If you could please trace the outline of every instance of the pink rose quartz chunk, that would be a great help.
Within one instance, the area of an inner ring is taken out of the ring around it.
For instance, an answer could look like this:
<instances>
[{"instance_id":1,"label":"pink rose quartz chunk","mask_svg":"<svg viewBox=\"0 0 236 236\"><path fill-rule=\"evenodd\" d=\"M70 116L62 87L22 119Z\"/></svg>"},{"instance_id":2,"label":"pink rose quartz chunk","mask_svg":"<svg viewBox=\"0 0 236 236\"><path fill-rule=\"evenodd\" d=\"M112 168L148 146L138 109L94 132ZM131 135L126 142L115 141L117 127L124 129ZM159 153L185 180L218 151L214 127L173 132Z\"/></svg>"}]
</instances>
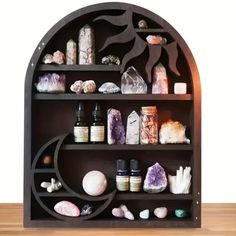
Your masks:
<instances>
[{"instance_id":1,"label":"pink rose quartz chunk","mask_svg":"<svg viewBox=\"0 0 236 236\"><path fill-rule=\"evenodd\" d=\"M53 61L57 64L64 64L65 62L65 57L64 53L60 52L62 51L57 50L57 51L53 53Z\"/></svg>"},{"instance_id":2,"label":"pink rose quartz chunk","mask_svg":"<svg viewBox=\"0 0 236 236\"><path fill-rule=\"evenodd\" d=\"M74 204L68 201L61 201L57 203L54 207L54 209L58 214L71 217L78 217L80 215L80 211L78 207Z\"/></svg>"},{"instance_id":3,"label":"pink rose quartz chunk","mask_svg":"<svg viewBox=\"0 0 236 236\"><path fill-rule=\"evenodd\" d=\"M156 45L166 44L167 41L166 38L164 38L158 35L148 35L146 38L146 39L149 44Z\"/></svg>"}]
</instances>

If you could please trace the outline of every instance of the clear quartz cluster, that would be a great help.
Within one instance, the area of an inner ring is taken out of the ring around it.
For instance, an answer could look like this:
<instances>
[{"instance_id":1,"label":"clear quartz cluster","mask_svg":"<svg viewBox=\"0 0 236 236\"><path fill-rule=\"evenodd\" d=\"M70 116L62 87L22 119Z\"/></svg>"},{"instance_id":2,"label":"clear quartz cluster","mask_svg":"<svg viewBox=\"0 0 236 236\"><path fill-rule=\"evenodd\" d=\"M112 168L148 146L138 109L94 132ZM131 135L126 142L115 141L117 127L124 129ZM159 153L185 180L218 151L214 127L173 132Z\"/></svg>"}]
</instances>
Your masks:
<instances>
[{"instance_id":1,"label":"clear quartz cluster","mask_svg":"<svg viewBox=\"0 0 236 236\"><path fill-rule=\"evenodd\" d=\"M134 67L129 67L123 74L121 80L121 90L122 94L146 94L147 92L147 86L145 82L141 76Z\"/></svg>"}]
</instances>

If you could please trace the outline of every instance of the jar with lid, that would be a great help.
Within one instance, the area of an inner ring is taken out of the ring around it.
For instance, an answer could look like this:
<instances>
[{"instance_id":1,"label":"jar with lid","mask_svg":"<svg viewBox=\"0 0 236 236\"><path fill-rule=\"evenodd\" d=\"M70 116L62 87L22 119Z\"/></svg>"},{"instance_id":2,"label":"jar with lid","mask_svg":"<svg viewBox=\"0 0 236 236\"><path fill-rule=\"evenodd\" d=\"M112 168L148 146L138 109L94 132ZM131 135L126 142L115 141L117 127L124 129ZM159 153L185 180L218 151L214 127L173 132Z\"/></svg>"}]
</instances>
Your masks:
<instances>
[{"instance_id":1,"label":"jar with lid","mask_svg":"<svg viewBox=\"0 0 236 236\"><path fill-rule=\"evenodd\" d=\"M143 144L157 144L158 140L158 131L157 112L157 107L155 106L144 106L146 107L141 107L140 126L140 143Z\"/></svg>"}]
</instances>

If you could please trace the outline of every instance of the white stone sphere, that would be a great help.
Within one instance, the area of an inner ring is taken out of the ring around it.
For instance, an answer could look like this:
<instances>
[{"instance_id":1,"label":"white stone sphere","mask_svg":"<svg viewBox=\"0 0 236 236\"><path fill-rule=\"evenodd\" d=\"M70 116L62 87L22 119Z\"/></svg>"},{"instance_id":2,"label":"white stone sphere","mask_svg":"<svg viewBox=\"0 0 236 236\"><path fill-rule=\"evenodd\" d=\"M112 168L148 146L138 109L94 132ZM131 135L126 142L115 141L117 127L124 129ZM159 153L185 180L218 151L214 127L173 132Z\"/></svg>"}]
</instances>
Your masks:
<instances>
[{"instance_id":1,"label":"white stone sphere","mask_svg":"<svg viewBox=\"0 0 236 236\"><path fill-rule=\"evenodd\" d=\"M84 177L82 183L83 188L86 193L91 196L98 196L102 194L106 189L107 185L107 181L105 176L102 172L95 170L88 172Z\"/></svg>"}]
</instances>

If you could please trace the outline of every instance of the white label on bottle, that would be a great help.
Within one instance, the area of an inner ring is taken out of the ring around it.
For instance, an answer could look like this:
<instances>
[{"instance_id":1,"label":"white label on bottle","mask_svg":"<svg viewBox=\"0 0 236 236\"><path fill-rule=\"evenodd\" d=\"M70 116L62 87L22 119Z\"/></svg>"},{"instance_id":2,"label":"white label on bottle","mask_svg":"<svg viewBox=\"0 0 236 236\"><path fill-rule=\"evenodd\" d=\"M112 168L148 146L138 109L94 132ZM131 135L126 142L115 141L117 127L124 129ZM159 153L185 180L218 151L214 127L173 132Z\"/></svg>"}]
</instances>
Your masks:
<instances>
[{"instance_id":1,"label":"white label on bottle","mask_svg":"<svg viewBox=\"0 0 236 236\"><path fill-rule=\"evenodd\" d=\"M86 127L80 126L75 126L74 129L74 140L75 142L84 143L88 142L88 127L84 126Z\"/></svg>"},{"instance_id":2,"label":"white label on bottle","mask_svg":"<svg viewBox=\"0 0 236 236\"><path fill-rule=\"evenodd\" d=\"M105 131L104 126L91 126L90 131L90 141L93 142L104 142L104 135Z\"/></svg>"}]
</instances>

